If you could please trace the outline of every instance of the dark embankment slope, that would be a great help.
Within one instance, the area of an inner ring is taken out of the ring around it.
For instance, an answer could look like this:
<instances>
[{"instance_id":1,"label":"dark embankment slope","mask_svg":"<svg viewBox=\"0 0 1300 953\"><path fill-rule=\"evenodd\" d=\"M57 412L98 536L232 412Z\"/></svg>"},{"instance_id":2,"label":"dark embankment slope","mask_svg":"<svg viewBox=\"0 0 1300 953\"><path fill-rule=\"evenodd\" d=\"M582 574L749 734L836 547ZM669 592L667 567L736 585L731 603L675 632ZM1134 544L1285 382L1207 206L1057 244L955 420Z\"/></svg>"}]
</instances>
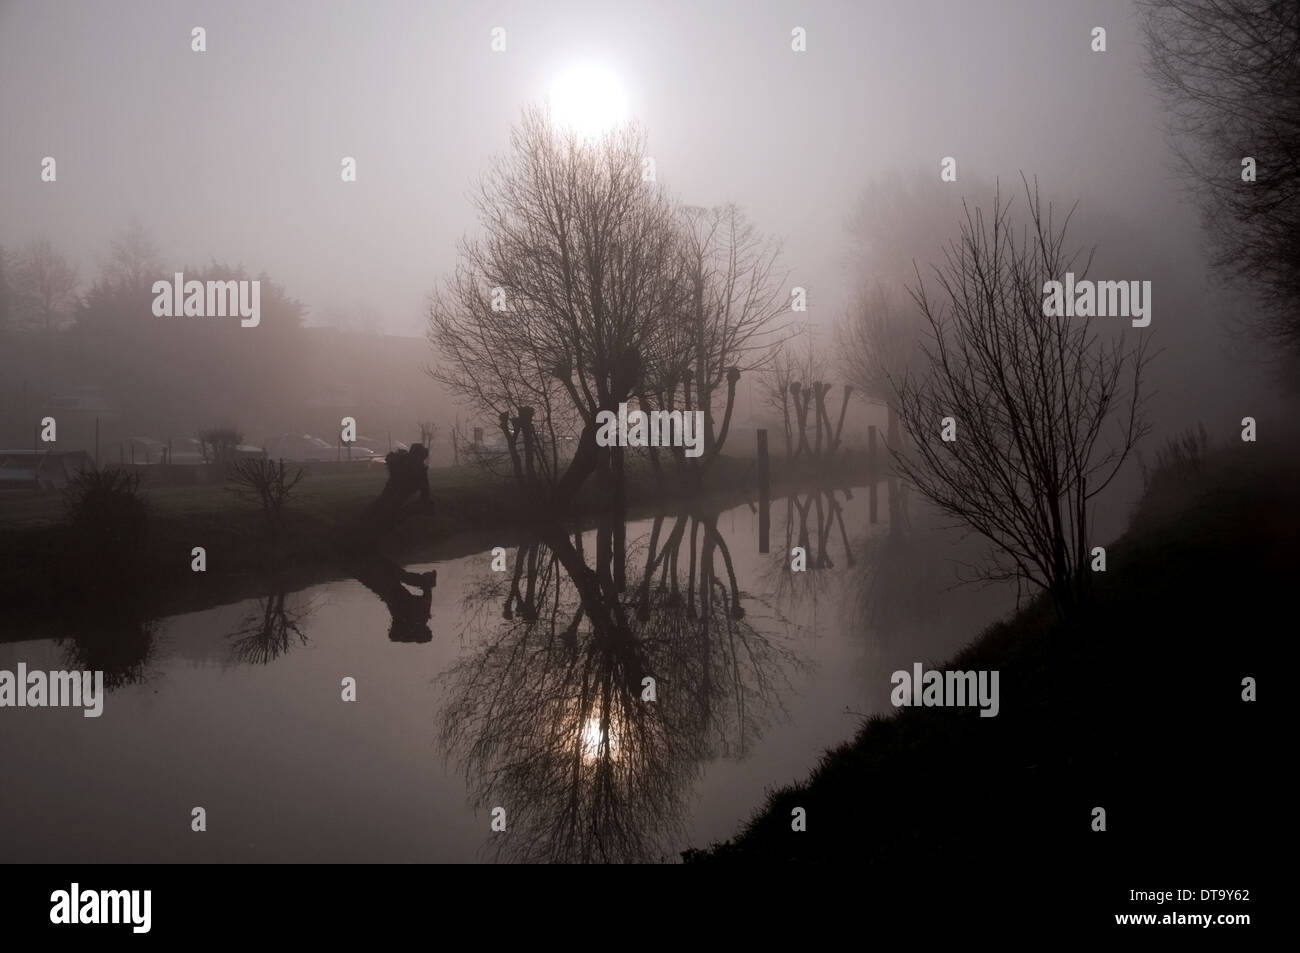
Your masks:
<instances>
[{"instance_id":1,"label":"dark embankment slope","mask_svg":"<svg viewBox=\"0 0 1300 953\"><path fill-rule=\"evenodd\" d=\"M1291 756L1264 739L1268 712L1290 690L1274 660L1295 630L1295 549L1300 536L1300 468L1245 445L1217 453L1195 467L1157 473L1125 536L1108 549L1108 571L1099 577L1095 610L1087 620L1067 628L1037 604L990 630L944 668L1000 670L1000 715L982 720L974 708L904 708L891 717L869 719L853 740L828 753L806 781L772 792L766 806L733 841L684 853L687 862L722 863L760 860L825 862L898 883L909 874L959 876L974 884L1008 871L1042 891L1080 881L1107 884L1113 893L1160 887L1248 886L1261 872L1242 870L1239 861L1277 841L1280 764ZM1189 882L1155 883L1143 876L1150 871L1185 871ZM1261 701L1245 703L1241 681L1255 677ZM807 811L807 831L792 832L792 810ZM1106 832L1092 831L1093 808L1106 809Z\"/></svg>"}]
</instances>

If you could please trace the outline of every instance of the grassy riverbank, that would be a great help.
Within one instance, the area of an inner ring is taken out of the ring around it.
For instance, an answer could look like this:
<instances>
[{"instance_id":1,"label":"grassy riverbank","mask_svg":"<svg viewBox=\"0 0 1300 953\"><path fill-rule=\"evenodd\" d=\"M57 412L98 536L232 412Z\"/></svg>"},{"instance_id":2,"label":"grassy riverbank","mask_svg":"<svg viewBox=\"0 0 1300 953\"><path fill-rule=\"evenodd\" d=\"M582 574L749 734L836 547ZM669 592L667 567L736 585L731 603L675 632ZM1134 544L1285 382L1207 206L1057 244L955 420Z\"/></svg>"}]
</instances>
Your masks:
<instances>
[{"instance_id":1,"label":"grassy riverbank","mask_svg":"<svg viewBox=\"0 0 1300 953\"><path fill-rule=\"evenodd\" d=\"M981 719L976 708L905 708L867 721L852 740L827 753L809 778L771 792L765 806L734 839L708 849L686 851L685 860L703 863L770 861L826 862L906 884L908 874L953 874L975 878L1013 867L1032 879L1037 871L1060 870L1062 881L1089 872L1121 887L1142 887L1142 871L1182 862L1223 880L1241 873L1224 862L1274 840L1276 817L1265 806L1275 797L1280 751L1265 741L1266 714L1286 692L1275 658L1295 628L1294 575L1300 530L1300 468L1293 459L1265 459L1265 450L1246 444L1213 454L1198 466L1156 474L1124 537L1109 548L1107 572L1097 575L1097 601L1089 618L1071 626L1059 625L1041 602L990 628L947 664L919 658L929 668L1000 671L1000 714ZM1261 701L1242 701L1242 679L1256 678ZM1094 807L1106 809L1106 832L1092 831ZM795 808L806 810L807 831L791 830ZM888 687L892 672L874 674Z\"/></svg>"},{"instance_id":2,"label":"grassy riverbank","mask_svg":"<svg viewBox=\"0 0 1300 953\"><path fill-rule=\"evenodd\" d=\"M262 593L267 569L267 545L259 508L234 496L224 484L141 489L149 510L148 544L144 559L151 613L162 614L186 611ZM513 543L520 523L535 514L510 482L468 467L429 470L435 510L401 525L384 545L395 560L410 562L449 558ZM0 494L0 601L12 626L27 632L44 621L58 626L57 609L65 602L69 586L59 571L79 542L65 523L60 494L22 492ZM292 584L305 585L339 575L337 533L380 493L386 479L383 467L359 466L355 472L307 475L286 509L287 544L278 572ZM758 480L753 459L718 457L700 494L691 498L692 506L734 506L754 497ZM657 478L647 468L629 471L627 498L632 515L677 504L686 498L675 480ZM773 492L810 481L811 473L773 461ZM863 482L866 460L846 459L828 479L838 483ZM595 513L601 495L593 485L567 519L583 520ZM201 574L190 571L190 552L196 545L206 549L207 571Z\"/></svg>"}]
</instances>

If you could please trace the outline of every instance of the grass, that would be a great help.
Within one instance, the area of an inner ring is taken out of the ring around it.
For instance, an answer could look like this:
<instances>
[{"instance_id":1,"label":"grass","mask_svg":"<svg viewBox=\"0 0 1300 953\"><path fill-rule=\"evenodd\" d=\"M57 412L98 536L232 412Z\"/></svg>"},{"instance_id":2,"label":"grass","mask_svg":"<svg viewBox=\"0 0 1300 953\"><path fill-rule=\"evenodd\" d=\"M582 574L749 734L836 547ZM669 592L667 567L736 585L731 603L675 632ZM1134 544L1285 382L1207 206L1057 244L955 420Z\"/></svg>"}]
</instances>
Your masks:
<instances>
[{"instance_id":1,"label":"grass","mask_svg":"<svg viewBox=\"0 0 1300 953\"><path fill-rule=\"evenodd\" d=\"M261 593L267 571L268 549L258 506L236 498L224 484L143 487L149 510L147 582L153 612L163 614L188 611ZM6 615L16 631L27 633L62 624L54 608L66 600L69 587L60 570L79 543L66 523L59 494L12 491L0 495L0 584ZM534 513L510 481L467 467L442 467L428 471L435 514L414 519L397 529L385 544L398 560L411 562L462 555L512 542L514 524ZM281 576L302 585L339 576L338 531L380 494L387 476L383 467L359 465L355 472L308 474L285 507L288 549L280 556ZM756 477L752 460L719 456L696 505L734 505L752 495ZM629 469L627 498L632 509L672 504L681 495L674 482L657 478L645 467ZM773 462L773 490L808 475ZM599 504L599 493L589 488L571 518L582 519ZM198 545L206 550L207 572L191 572L191 550ZM839 471L845 480L851 471L847 466Z\"/></svg>"},{"instance_id":2,"label":"grass","mask_svg":"<svg viewBox=\"0 0 1300 953\"><path fill-rule=\"evenodd\" d=\"M1125 537L1109 548L1107 572L1097 577L1096 604L1087 618L1069 626L1059 623L1041 601L987 631L943 668L1000 670L1001 713L981 720L976 709L908 708L866 721L852 740L826 753L810 777L769 793L766 804L732 840L683 854L687 862L708 864L768 861L847 864L857 873L905 880L911 874L970 872L973 887L981 875L1011 869L1067 880L1094 875L1096 882L1140 886L1138 872L1156 863L1181 863L1219 878L1275 836L1269 811L1282 753L1264 740L1269 700L1285 693L1275 660L1280 643L1294 632L1293 580L1300 529L1299 469L1292 460L1261 461L1262 451L1246 445L1209 455L1197 469L1156 473ZM1242 701L1244 676L1258 679L1261 702ZM1107 832L1092 831L1092 811L1105 807ZM807 831L792 831L792 811L807 811Z\"/></svg>"}]
</instances>

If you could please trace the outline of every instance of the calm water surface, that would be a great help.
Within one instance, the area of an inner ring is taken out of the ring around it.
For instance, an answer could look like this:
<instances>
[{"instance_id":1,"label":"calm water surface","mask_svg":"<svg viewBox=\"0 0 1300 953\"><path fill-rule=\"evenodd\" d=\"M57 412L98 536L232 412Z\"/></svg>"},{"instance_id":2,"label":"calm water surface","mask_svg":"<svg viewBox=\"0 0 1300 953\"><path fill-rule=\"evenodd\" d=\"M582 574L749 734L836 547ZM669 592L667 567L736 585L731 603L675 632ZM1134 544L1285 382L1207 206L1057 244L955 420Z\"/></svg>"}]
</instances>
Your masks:
<instances>
[{"instance_id":1,"label":"calm water surface","mask_svg":"<svg viewBox=\"0 0 1300 953\"><path fill-rule=\"evenodd\" d=\"M5 861L346 862L675 860L682 849L728 838L762 805L767 790L805 777L825 749L850 738L865 714L889 710L890 672L916 661L939 663L1012 605L1006 589L956 588L952 558L968 554L962 543L915 512L891 531L883 486L874 525L866 488L773 500L770 555L759 554L759 516L749 507L628 522L622 547L612 532L554 533L506 549L507 572L492 572L490 553L404 567L373 567L352 578L285 593L268 580L267 596L157 621L140 636L139 652L116 673L100 719L83 718L80 709L7 709L0 713L0 855ZM0 668L67 668L77 651L72 640L0 644ZM790 547L804 546L809 570L790 573ZM206 808L207 832L189 829L194 806ZM506 833L491 832L494 807L505 808ZM426 606L418 575L438 572ZM340 699L343 678L356 679L356 702ZM654 678L655 701L644 701L646 678Z\"/></svg>"}]
</instances>

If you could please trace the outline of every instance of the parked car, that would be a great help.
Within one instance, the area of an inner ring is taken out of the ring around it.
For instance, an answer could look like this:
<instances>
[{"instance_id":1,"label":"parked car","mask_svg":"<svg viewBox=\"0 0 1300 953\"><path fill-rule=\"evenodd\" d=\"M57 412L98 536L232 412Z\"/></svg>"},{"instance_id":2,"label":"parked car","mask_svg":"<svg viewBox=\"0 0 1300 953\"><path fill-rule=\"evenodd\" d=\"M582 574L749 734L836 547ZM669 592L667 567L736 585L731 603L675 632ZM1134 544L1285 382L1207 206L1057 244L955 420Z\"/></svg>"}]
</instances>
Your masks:
<instances>
[{"instance_id":1,"label":"parked car","mask_svg":"<svg viewBox=\"0 0 1300 953\"><path fill-rule=\"evenodd\" d=\"M345 461L383 462L384 454L354 443L350 448L347 444L343 445L340 458Z\"/></svg>"},{"instance_id":2,"label":"parked car","mask_svg":"<svg viewBox=\"0 0 1300 953\"><path fill-rule=\"evenodd\" d=\"M336 446L309 434L282 434L267 442L266 455L272 459L283 459L298 462L310 462L333 461L339 458L339 452Z\"/></svg>"},{"instance_id":3,"label":"parked car","mask_svg":"<svg viewBox=\"0 0 1300 953\"><path fill-rule=\"evenodd\" d=\"M409 450L409 445L400 441L391 441L391 447L387 440L378 440L364 436L358 436L353 444L355 453L356 448L364 448L377 455L382 459L389 450Z\"/></svg>"},{"instance_id":4,"label":"parked car","mask_svg":"<svg viewBox=\"0 0 1300 953\"><path fill-rule=\"evenodd\" d=\"M345 443L343 449L343 460L375 462L382 463L386 454L385 443L365 436L359 436L351 443L351 455L349 459L348 447Z\"/></svg>"}]
</instances>

